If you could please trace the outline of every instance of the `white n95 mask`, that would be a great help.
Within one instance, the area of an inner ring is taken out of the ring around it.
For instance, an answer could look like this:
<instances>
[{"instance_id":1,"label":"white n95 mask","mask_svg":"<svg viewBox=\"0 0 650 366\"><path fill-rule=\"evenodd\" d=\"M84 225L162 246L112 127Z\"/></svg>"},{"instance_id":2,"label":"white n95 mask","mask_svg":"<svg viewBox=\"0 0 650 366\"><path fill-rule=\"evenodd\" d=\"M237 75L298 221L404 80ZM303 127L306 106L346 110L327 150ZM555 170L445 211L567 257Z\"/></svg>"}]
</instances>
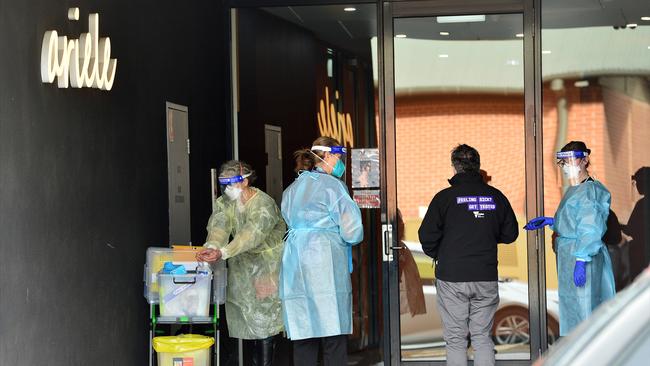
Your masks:
<instances>
[{"instance_id":1,"label":"white n95 mask","mask_svg":"<svg viewBox=\"0 0 650 366\"><path fill-rule=\"evenodd\" d=\"M240 188L235 187L231 186L227 186L224 191L225 195L230 199L233 200L238 200L242 193L242 189Z\"/></svg>"},{"instance_id":2,"label":"white n95 mask","mask_svg":"<svg viewBox=\"0 0 650 366\"><path fill-rule=\"evenodd\" d=\"M581 167L578 165L572 165L566 164L562 166L562 170L565 176L570 179L575 179L579 177L581 171Z\"/></svg>"}]
</instances>

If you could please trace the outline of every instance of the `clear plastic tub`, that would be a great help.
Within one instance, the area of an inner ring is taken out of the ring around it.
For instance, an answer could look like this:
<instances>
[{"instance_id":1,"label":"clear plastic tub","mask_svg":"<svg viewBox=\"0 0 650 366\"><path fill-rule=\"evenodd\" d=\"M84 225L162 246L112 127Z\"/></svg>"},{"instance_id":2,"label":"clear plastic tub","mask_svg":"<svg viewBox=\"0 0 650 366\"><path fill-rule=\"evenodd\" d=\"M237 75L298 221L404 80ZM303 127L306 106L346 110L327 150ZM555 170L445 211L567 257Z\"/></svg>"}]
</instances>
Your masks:
<instances>
[{"instance_id":1,"label":"clear plastic tub","mask_svg":"<svg viewBox=\"0 0 650 366\"><path fill-rule=\"evenodd\" d=\"M160 273L158 278L160 305L160 313L161 317L204 317L209 315L209 311L212 273L193 273L172 275Z\"/></svg>"},{"instance_id":2,"label":"clear plastic tub","mask_svg":"<svg viewBox=\"0 0 650 366\"><path fill-rule=\"evenodd\" d=\"M144 269L144 281L145 285L144 292L144 296L150 304L159 304L159 298L158 273L162 269L165 262L171 262L174 264L181 264L185 266L187 270L193 270L197 267L197 262L195 257L197 250L203 249L198 247L182 246L175 246L174 248L164 247L151 247L147 249L146 258L146 263Z\"/></svg>"},{"instance_id":3,"label":"clear plastic tub","mask_svg":"<svg viewBox=\"0 0 650 366\"><path fill-rule=\"evenodd\" d=\"M211 266L213 271L213 290L212 294L213 294L212 302L220 305L225 303L226 297L227 279L227 275L226 260L218 260L215 264Z\"/></svg>"}]
</instances>

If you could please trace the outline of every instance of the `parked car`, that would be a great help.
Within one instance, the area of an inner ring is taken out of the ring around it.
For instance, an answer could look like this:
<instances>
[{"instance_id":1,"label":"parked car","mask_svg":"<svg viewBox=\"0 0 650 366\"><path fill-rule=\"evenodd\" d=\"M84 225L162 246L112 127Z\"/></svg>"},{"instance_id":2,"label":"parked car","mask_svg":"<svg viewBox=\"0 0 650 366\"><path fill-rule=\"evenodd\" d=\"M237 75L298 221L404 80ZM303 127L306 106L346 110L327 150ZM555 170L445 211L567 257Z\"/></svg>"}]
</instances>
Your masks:
<instances>
[{"instance_id":1,"label":"parked car","mask_svg":"<svg viewBox=\"0 0 650 366\"><path fill-rule=\"evenodd\" d=\"M492 333L496 345L505 345L526 344L530 342L529 325L528 294L528 286L524 282L505 279L500 279L499 288L500 302L495 317ZM402 348L409 349L442 346L444 345L441 320L437 309L436 288L431 274L423 274L424 290L427 314L412 316L408 313L400 316ZM558 295L556 290L547 290L547 316L549 342L554 342L559 335L559 310ZM417 262L431 263L431 259L422 252L421 244L414 242L405 242Z\"/></svg>"},{"instance_id":2,"label":"parked car","mask_svg":"<svg viewBox=\"0 0 650 366\"><path fill-rule=\"evenodd\" d=\"M650 268L648 268L629 286L622 291L613 299L599 306L589 319L583 322L568 335L552 346L547 354L533 364L535 366L551 365L558 366L587 366L614 365L627 366L646 365L650 364Z\"/></svg>"}]
</instances>

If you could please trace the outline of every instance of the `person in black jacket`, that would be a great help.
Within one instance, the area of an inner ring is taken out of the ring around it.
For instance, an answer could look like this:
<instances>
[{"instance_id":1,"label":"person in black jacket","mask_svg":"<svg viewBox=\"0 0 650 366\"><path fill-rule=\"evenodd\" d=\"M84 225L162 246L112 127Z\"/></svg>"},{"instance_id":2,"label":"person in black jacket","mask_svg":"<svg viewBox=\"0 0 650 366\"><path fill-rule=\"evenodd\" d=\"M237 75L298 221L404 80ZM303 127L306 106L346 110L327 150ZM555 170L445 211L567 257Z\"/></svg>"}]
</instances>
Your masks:
<instances>
[{"instance_id":1,"label":"person in black jacket","mask_svg":"<svg viewBox=\"0 0 650 366\"><path fill-rule=\"evenodd\" d=\"M631 270L630 276L631 280L637 277L650 263L650 223L648 223L648 217L650 217L650 198L647 197L650 192L650 167L642 167L632 176L632 180L636 183L636 188L639 194L643 196L636 204L630 216L627 225L623 226L623 231L633 238L629 245Z\"/></svg>"},{"instance_id":2,"label":"person in black jacket","mask_svg":"<svg viewBox=\"0 0 650 366\"><path fill-rule=\"evenodd\" d=\"M419 238L424 252L435 260L436 282L438 306L444 328L443 335L446 342L447 365L467 365L467 336L469 332L474 349L474 365L495 365L494 344L490 334L499 300L498 292L497 243L513 243L518 236L519 230L515 215L507 198L497 189L485 183L480 173L480 156L477 150L465 144L456 147L451 154L451 161L456 173L449 181L452 186L439 192L432 200L419 230Z\"/></svg>"}]
</instances>

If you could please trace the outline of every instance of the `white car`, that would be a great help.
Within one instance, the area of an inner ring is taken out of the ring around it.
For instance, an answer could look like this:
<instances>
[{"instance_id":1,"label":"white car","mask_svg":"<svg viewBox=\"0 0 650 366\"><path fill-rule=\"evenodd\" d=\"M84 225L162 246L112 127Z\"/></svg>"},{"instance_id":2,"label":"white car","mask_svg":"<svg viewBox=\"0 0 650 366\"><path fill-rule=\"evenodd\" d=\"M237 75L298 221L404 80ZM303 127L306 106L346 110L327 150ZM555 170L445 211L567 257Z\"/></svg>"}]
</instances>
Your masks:
<instances>
[{"instance_id":1,"label":"white car","mask_svg":"<svg viewBox=\"0 0 650 366\"><path fill-rule=\"evenodd\" d=\"M650 268L648 268L629 286L622 291L614 298L599 306L587 321L582 322L568 335L552 346L547 354L536 362L534 366L552 365L557 366L585 366L616 365L627 366L650 365L650 307Z\"/></svg>"},{"instance_id":2,"label":"white car","mask_svg":"<svg viewBox=\"0 0 650 366\"><path fill-rule=\"evenodd\" d=\"M528 294L528 285L522 282L502 279L499 284L499 292L500 302L495 317L493 329L493 337L496 345L504 345L525 344L530 342L529 327ZM408 313L401 315L400 319L401 327L401 341L403 349L411 349L444 346L441 319L437 309L436 290L435 284L424 284L423 289L425 298L427 314L412 316ZM557 290L547 290L547 319L549 342L554 342L559 335L559 307ZM413 242L405 242L416 260L431 260L423 252L420 244Z\"/></svg>"}]
</instances>

